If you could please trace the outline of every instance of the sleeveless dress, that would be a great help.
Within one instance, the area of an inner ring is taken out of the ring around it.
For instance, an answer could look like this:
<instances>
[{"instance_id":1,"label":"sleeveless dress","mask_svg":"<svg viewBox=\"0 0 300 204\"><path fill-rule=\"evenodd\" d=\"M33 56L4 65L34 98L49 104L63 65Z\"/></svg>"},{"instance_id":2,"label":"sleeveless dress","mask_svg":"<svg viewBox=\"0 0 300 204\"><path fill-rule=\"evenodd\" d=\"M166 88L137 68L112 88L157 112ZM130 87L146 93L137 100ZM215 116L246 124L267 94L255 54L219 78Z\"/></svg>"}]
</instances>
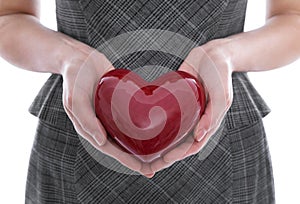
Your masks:
<instances>
[{"instance_id":1,"label":"sleeveless dress","mask_svg":"<svg viewBox=\"0 0 300 204\"><path fill-rule=\"evenodd\" d=\"M274 186L270 156L262 120L270 111L268 107L252 85L246 73L232 73L234 97L233 103L219 129L210 139L201 152L176 163L167 169L160 171L151 179L132 173L116 161L96 150L79 136L65 113L62 102L62 76L54 74L48 79L30 107L30 112L39 118L38 125L30 159L26 189L26 203L159 203L260 203L265 204L274 203ZM130 69L151 80L168 71L177 69L192 48L214 39L226 37L243 31L247 0L197 0L193 1L175 0L72 0L56 0L58 30L103 52L115 66ZM117 167L125 172L115 171Z\"/></svg>"}]
</instances>

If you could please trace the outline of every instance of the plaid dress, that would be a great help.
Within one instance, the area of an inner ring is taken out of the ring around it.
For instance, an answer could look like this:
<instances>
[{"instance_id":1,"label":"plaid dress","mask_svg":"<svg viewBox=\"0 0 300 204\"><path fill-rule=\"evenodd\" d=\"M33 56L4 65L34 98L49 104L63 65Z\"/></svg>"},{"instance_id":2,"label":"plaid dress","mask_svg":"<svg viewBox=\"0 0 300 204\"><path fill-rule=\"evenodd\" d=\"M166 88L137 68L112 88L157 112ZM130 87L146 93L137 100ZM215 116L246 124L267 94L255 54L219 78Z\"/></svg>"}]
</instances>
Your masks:
<instances>
[{"instance_id":1,"label":"plaid dress","mask_svg":"<svg viewBox=\"0 0 300 204\"><path fill-rule=\"evenodd\" d=\"M116 161L96 150L79 136L65 113L62 102L62 76L54 74L50 76L30 107L30 112L40 118L30 160L26 191L26 203L146 203L260 203L265 204L274 203L274 188L271 163L262 119L270 110L250 82L245 72L232 74L234 97L233 103L219 129L211 138L203 150L197 154L176 163L170 167L157 173L154 178L150 179L132 173ZM56 0L58 30L95 48L104 53L113 63L115 67L127 68L137 72L146 79L154 79L165 72L178 69L184 58L193 47L201 45L211 40L243 32L247 0L197 0L193 1L175 0L139 0L135 1L115 0ZM113 171L117 168L125 172Z\"/></svg>"}]
</instances>

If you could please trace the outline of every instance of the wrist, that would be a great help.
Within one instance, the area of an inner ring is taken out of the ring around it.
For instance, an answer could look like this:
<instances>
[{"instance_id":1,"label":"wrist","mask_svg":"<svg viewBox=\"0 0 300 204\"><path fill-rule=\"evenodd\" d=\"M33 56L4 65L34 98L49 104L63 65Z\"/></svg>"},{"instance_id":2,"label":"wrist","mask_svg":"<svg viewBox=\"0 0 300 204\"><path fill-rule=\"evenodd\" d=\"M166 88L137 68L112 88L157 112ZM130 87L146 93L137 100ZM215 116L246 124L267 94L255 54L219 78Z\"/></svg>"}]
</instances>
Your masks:
<instances>
[{"instance_id":1,"label":"wrist","mask_svg":"<svg viewBox=\"0 0 300 204\"><path fill-rule=\"evenodd\" d=\"M106 72L112 69L113 67L111 63L104 54L93 48L81 42L71 38L67 37L62 40L64 45L61 49L59 59L59 64L60 69L58 70L59 74L63 75L63 77L67 77L71 75L75 75L79 74L93 76L97 80Z\"/></svg>"},{"instance_id":2,"label":"wrist","mask_svg":"<svg viewBox=\"0 0 300 204\"><path fill-rule=\"evenodd\" d=\"M95 49L81 42L71 38L63 36L61 39L61 46L60 46L57 58L58 64L57 68L58 67L57 71L58 73L63 75L69 67L77 66L77 67L82 65L88 58L91 54L91 53L95 52Z\"/></svg>"},{"instance_id":3,"label":"wrist","mask_svg":"<svg viewBox=\"0 0 300 204\"><path fill-rule=\"evenodd\" d=\"M218 67L226 67L228 68L228 72L232 72L236 71L236 66L234 56L235 56L232 47L232 39L224 38L223 39L219 39L213 40L207 43L200 47L203 49L203 50L214 64Z\"/></svg>"}]
</instances>

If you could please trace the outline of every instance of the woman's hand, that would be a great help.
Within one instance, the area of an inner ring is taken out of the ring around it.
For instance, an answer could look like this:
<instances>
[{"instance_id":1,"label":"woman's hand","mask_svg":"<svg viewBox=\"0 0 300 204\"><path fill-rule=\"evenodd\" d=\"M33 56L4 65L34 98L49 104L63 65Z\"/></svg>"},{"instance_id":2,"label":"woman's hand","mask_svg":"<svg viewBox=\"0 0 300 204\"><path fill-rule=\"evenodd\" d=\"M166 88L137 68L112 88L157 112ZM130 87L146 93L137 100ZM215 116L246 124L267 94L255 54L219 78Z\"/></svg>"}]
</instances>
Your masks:
<instances>
[{"instance_id":1,"label":"woman's hand","mask_svg":"<svg viewBox=\"0 0 300 204\"><path fill-rule=\"evenodd\" d=\"M38 18L39 14L39 0L14 0L12 1L0 0L0 56L16 66L30 71L60 74L63 76L63 101L64 107L75 128L78 133L100 151L116 159L124 165L133 170L145 174L148 178L153 175L148 164L143 164L133 156L125 153L116 145L106 138L106 133L103 127L95 115L93 101L93 96L95 87L102 75L113 68L111 64L104 55L98 52L87 45L62 33L53 31L41 25ZM15 35L16 30L23 35Z\"/></svg>"},{"instance_id":2,"label":"woman's hand","mask_svg":"<svg viewBox=\"0 0 300 204\"><path fill-rule=\"evenodd\" d=\"M232 80L231 76L232 72L231 58L229 53L222 49L222 44L227 42L229 40L214 40L200 47L197 47L192 50L180 67L179 70L187 72L193 75L203 82L208 95L207 105L204 113L199 122L194 129L193 135L187 138L185 142L176 147L161 158L155 161L151 164L151 168L154 173L168 167L177 161L198 153L203 147L209 139L218 129L226 113L230 107L233 99L232 86Z\"/></svg>"},{"instance_id":3,"label":"woman's hand","mask_svg":"<svg viewBox=\"0 0 300 204\"><path fill-rule=\"evenodd\" d=\"M124 165L133 170L143 174L147 174L148 177L151 176L150 168L143 164L133 156L125 152L111 140L107 139L106 132L104 128L95 114L94 105L94 95L97 84L103 75L114 68L110 61L102 54L95 50L82 55L82 52L78 57L74 57L70 63L65 63L62 73L63 77L63 101L64 107L76 130L79 134L97 149L105 154L114 158Z\"/></svg>"}]
</instances>

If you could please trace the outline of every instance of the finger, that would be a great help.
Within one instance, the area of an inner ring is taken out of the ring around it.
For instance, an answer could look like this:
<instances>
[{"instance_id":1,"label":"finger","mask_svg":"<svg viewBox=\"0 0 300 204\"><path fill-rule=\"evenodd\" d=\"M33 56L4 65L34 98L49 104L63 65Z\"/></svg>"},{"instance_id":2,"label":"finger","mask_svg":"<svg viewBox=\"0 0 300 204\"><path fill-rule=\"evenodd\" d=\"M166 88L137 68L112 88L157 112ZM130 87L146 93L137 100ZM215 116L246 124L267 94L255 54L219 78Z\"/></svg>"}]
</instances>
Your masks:
<instances>
[{"instance_id":1,"label":"finger","mask_svg":"<svg viewBox=\"0 0 300 204\"><path fill-rule=\"evenodd\" d=\"M78 122L76 118L73 114L71 110L71 105L68 104L72 104L69 102L72 101L72 98L68 96L67 92L64 91L63 94L63 102L65 111L71 121L72 121L73 125L73 126L78 134L85 138L85 137L89 137L91 136L87 134L81 126L79 122ZM91 141L89 141L92 143L95 143ZM102 144L97 144L100 145Z\"/></svg>"},{"instance_id":2,"label":"finger","mask_svg":"<svg viewBox=\"0 0 300 204\"><path fill-rule=\"evenodd\" d=\"M103 144L99 145L96 139L91 136L83 130L78 122L76 122L76 118L74 122L76 127L76 128L83 138L87 140L92 146L100 151L105 154L115 159L123 165L134 171L144 174L146 172L141 171L141 162L139 161L131 155L127 153L120 149L118 145L116 145L113 141L109 141L107 140L105 144ZM152 173L151 171L147 171L148 174Z\"/></svg>"},{"instance_id":3,"label":"finger","mask_svg":"<svg viewBox=\"0 0 300 204\"><path fill-rule=\"evenodd\" d=\"M94 109L92 108L92 104L90 99L85 92L81 94L83 96L79 97L73 96L72 111L73 115L75 116L77 120L80 125L84 130L86 132L90 135L94 137L100 145L105 143L106 139L106 132L104 128L97 117L96 117Z\"/></svg>"},{"instance_id":4,"label":"finger","mask_svg":"<svg viewBox=\"0 0 300 204\"><path fill-rule=\"evenodd\" d=\"M215 129L215 130L221 125L222 121L226 114L230 106L230 105L225 106L221 104L212 101L218 101L223 99L216 99L212 98L214 99L209 99L204 113L194 130L194 137L196 141L201 141L206 134L212 130Z\"/></svg>"},{"instance_id":5,"label":"finger","mask_svg":"<svg viewBox=\"0 0 300 204\"><path fill-rule=\"evenodd\" d=\"M190 148L183 157L182 159L184 159L188 157L196 154L200 152L205 146L208 142L212 135L214 135L217 131L219 126L216 126L216 127L212 129L208 132L205 135L200 142L196 141L194 141Z\"/></svg>"},{"instance_id":6,"label":"finger","mask_svg":"<svg viewBox=\"0 0 300 204\"><path fill-rule=\"evenodd\" d=\"M194 137L196 141L201 141L203 138L212 127L213 115L212 104L210 100L207 105L204 113L200 119L194 130Z\"/></svg>"},{"instance_id":7,"label":"finger","mask_svg":"<svg viewBox=\"0 0 300 204\"><path fill-rule=\"evenodd\" d=\"M85 131L81 126L79 122L77 121L76 116L75 118L69 110L67 110L67 113L73 124L73 128L74 127L76 131L79 135L80 136L89 142L94 147L97 149L99 149L102 144L99 144L95 138L94 138L86 132Z\"/></svg>"},{"instance_id":8,"label":"finger","mask_svg":"<svg viewBox=\"0 0 300 204\"><path fill-rule=\"evenodd\" d=\"M141 173L139 174L144 174L142 167L143 167L141 162L136 158L132 155L125 152L117 145L113 142L109 141L108 140L105 144L99 147L99 150L105 154L114 158L122 164L127 167L134 171ZM153 173L152 171L148 171L149 174Z\"/></svg>"},{"instance_id":9,"label":"finger","mask_svg":"<svg viewBox=\"0 0 300 204\"><path fill-rule=\"evenodd\" d=\"M123 151L116 145L115 144L108 141L104 144L100 144L91 135L84 130L76 118L69 109L68 106L65 106L66 113L67 113L69 117L72 121L74 127L78 134L81 136L90 143L93 147L110 156L114 158L122 164L127 167L142 174L144 173L142 172L141 171L141 162L137 161L137 159L133 158L133 156L128 154ZM63 97L64 102L66 105L66 97ZM154 172L148 171L146 172L150 174Z\"/></svg>"},{"instance_id":10,"label":"finger","mask_svg":"<svg viewBox=\"0 0 300 204\"><path fill-rule=\"evenodd\" d=\"M153 177L155 173L156 172L153 172L151 168L151 164L149 163L142 163L141 169L140 170L141 174L142 174L147 177L152 175Z\"/></svg>"},{"instance_id":11,"label":"finger","mask_svg":"<svg viewBox=\"0 0 300 204\"><path fill-rule=\"evenodd\" d=\"M151 165L151 167L152 171L156 172L169 167L177 161L182 160L183 157L190 148L194 141L193 137L192 136L188 136L186 140L182 143L178 145L174 148L168 152L161 158L152 162Z\"/></svg>"},{"instance_id":12,"label":"finger","mask_svg":"<svg viewBox=\"0 0 300 204\"><path fill-rule=\"evenodd\" d=\"M64 106L64 108L68 116L73 123L74 125L75 130L81 135L83 136L87 136L88 134L82 127L81 125L75 116L72 111L72 107L73 101L72 93L70 93L66 87L67 87L67 84L64 80L63 102ZM99 144L97 145L102 145L105 141L105 140L100 143L101 140L98 138L97 137L96 139L97 135L92 135L94 138L95 136L95 141ZM99 120L97 120L96 123L101 127ZM104 128L103 129L105 132Z\"/></svg>"},{"instance_id":13,"label":"finger","mask_svg":"<svg viewBox=\"0 0 300 204\"><path fill-rule=\"evenodd\" d=\"M196 154L200 152L202 148L206 145L211 135L209 133L205 135L203 139L199 142L194 140L194 141L187 152L181 157L181 161L182 160L186 158Z\"/></svg>"},{"instance_id":14,"label":"finger","mask_svg":"<svg viewBox=\"0 0 300 204\"><path fill-rule=\"evenodd\" d=\"M171 166L174 162L173 163L169 162L171 163L164 161L164 159L162 158L160 158L156 160L151 163L151 169L153 172L157 172L162 170Z\"/></svg>"},{"instance_id":15,"label":"finger","mask_svg":"<svg viewBox=\"0 0 300 204\"><path fill-rule=\"evenodd\" d=\"M112 141L108 141L108 139L105 144L98 144L97 140L87 133L85 131L77 120L76 117L73 117L72 121L77 132L95 148L102 152L103 153L114 158L118 161L123 165L131 169L132 170L140 173L143 174L144 172L141 171L141 162L139 161L131 155L127 153L120 149L121 148ZM150 174L153 172L151 171L147 171L146 173ZM72 115L72 113L69 114Z\"/></svg>"},{"instance_id":16,"label":"finger","mask_svg":"<svg viewBox=\"0 0 300 204\"><path fill-rule=\"evenodd\" d=\"M174 148L167 153L163 156L163 160L167 163L173 163L177 161L182 160L183 157L188 151L191 147L194 141L193 137L191 136L189 136L185 141Z\"/></svg>"},{"instance_id":17,"label":"finger","mask_svg":"<svg viewBox=\"0 0 300 204\"><path fill-rule=\"evenodd\" d=\"M90 143L96 148L99 149L99 147L103 144L99 144L98 141L86 132L85 131L81 126L79 122L78 122L76 118L72 113L66 106L65 109L65 110L68 116L72 122L73 124L73 126L78 134L85 139Z\"/></svg>"},{"instance_id":18,"label":"finger","mask_svg":"<svg viewBox=\"0 0 300 204\"><path fill-rule=\"evenodd\" d=\"M184 159L188 157L196 154L200 152L201 150L207 143L212 134L215 130L212 129L212 130L208 132L205 134L200 142L194 140L193 144L189 147L191 148L184 154L182 159Z\"/></svg>"},{"instance_id":19,"label":"finger","mask_svg":"<svg viewBox=\"0 0 300 204\"><path fill-rule=\"evenodd\" d=\"M87 133L91 135L96 139L99 144L104 144L106 139L106 132L104 128L98 119L95 114L94 105L94 97L96 86L101 76L106 72L114 68L110 62L104 55L97 52L90 53L90 55L81 66L78 72L74 81L74 86L72 90L70 103L71 111L81 126Z\"/></svg>"},{"instance_id":20,"label":"finger","mask_svg":"<svg viewBox=\"0 0 300 204\"><path fill-rule=\"evenodd\" d=\"M149 178L149 179L154 177L155 173L151 173L153 174L145 174L144 176L148 178Z\"/></svg>"}]
</instances>

